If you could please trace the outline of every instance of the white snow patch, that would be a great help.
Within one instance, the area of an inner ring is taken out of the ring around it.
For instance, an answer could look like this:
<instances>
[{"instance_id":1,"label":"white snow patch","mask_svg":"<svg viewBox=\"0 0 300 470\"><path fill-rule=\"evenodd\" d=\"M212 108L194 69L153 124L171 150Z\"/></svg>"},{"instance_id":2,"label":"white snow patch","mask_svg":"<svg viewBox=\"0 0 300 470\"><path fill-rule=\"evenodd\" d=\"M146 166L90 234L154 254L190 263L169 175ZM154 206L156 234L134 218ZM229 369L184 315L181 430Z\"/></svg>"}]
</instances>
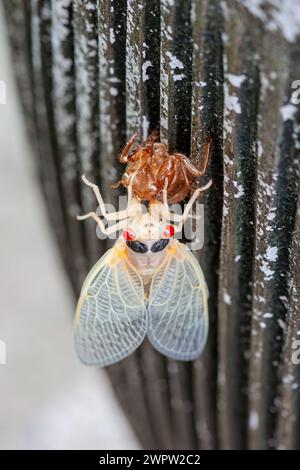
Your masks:
<instances>
[{"instance_id":1,"label":"white snow patch","mask_svg":"<svg viewBox=\"0 0 300 470\"><path fill-rule=\"evenodd\" d=\"M172 70L175 70L176 68L183 69L184 67L183 63L174 55L170 52L168 52L170 51L166 52L167 57L169 57L170 61L169 60L169 65Z\"/></svg>"},{"instance_id":2,"label":"white snow patch","mask_svg":"<svg viewBox=\"0 0 300 470\"><path fill-rule=\"evenodd\" d=\"M278 256L278 248L276 247L268 247L267 250L266 254L266 258L271 262L277 261L276 260Z\"/></svg>"},{"instance_id":3,"label":"white snow patch","mask_svg":"<svg viewBox=\"0 0 300 470\"><path fill-rule=\"evenodd\" d=\"M112 96L117 96L118 94L118 89L114 87L110 87L109 91Z\"/></svg>"},{"instance_id":4,"label":"white snow patch","mask_svg":"<svg viewBox=\"0 0 300 470\"><path fill-rule=\"evenodd\" d=\"M275 213L270 211L267 216L267 220L270 221L274 220L276 214Z\"/></svg>"},{"instance_id":5,"label":"white snow patch","mask_svg":"<svg viewBox=\"0 0 300 470\"><path fill-rule=\"evenodd\" d=\"M151 61L148 60L146 61L142 64L142 78L143 82L144 82L149 79L149 74L148 76L147 71L148 67L152 67L153 66L151 62Z\"/></svg>"},{"instance_id":6,"label":"white snow patch","mask_svg":"<svg viewBox=\"0 0 300 470\"><path fill-rule=\"evenodd\" d=\"M272 318L273 316L273 314L268 312L264 314L263 317L266 318Z\"/></svg>"},{"instance_id":7,"label":"white snow patch","mask_svg":"<svg viewBox=\"0 0 300 470\"><path fill-rule=\"evenodd\" d=\"M255 430L258 428L259 424L259 417L257 412L253 411L250 413L249 420L249 425L250 429Z\"/></svg>"},{"instance_id":8,"label":"white snow patch","mask_svg":"<svg viewBox=\"0 0 300 470\"><path fill-rule=\"evenodd\" d=\"M235 188L237 191L234 196L235 199L238 199L244 195L244 190L242 185L237 183L237 182L234 181L233 183Z\"/></svg>"},{"instance_id":9,"label":"white snow patch","mask_svg":"<svg viewBox=\"0 0 300 470\"><path fill-rule=\"evenodd\" d=\"M149 130L149 126L150 124L148 119L147 116L143 115L142 118L142 125L143 139L146 139L148 136Z\"/></svg>"},{"instance_id":10,"label":"white snow patch","mask_svg":"<svg viewBox=\"0 0 300 470\"><path fill-rule=\"evenodd\" d=\"M232 86L239 88L240 86L245 79L247 77L243 74L239 75L228 73L227 76L228 79Z\"/></svg>"},{"instance_id":11,"label":"white snow patch","mask_svg":"<svg viewBox=\"0 0 300 470\"><path fill-rule=\"evenodd\" d=\"M293 379L294 379L293 375L289 374L283 377L283 382L284 384L288 384L292 383Z\"/></svg>"},{"instance_id":12,"label":"white snow patch","mask_svg":"<svg viewBox=\"0 0 300 470\"><path fill-rule=\"evenodd\" d=\"M277 319L278 324L281 329L284 330L285 330L286 326L284 321L281 319Z\"/></svg>"},{"instance_id":13,"label":"white snow patch","mask_svg":"<svg viewBox=\"0 0 300 470\"><path fill-rule=\"evenodd\" d=\"M297 106L291 103L288 103L281 107L281 116L283 121L292 120L293 120L297 111Z\"/></svg>"},{"instance_id":14,"label":"white snow patch","mask_svg":"<svg viewBox=\"0 0 300 470\"><path fill-rule=\"evenodd\" d=\"M229 21L230 17L229 11L228 9L228 5L225 0L224 1L222 0L220 4L221 4L221 6L225 20L228 21Z\"/></svg>"},{"instance_id":15,"label":"white snow patch","mask_svg":"<svg viewBox=\"0 0 300 470\"><path fill-rule=\"evenodd\" d=\"M266 280L270 280L272 277L274 273L274 270L270 269L269 262L265 261L262 261L262 265L260 266L260 270L264 273L265 277Z\"/></svg>"},{"instance_id":16,"label":"white snow patch","mask_svg":"<svg viewBox=\"0 0 300 470\"><path fill-rule=\"evenodd\" d=\"M112 29L111 27L109 31L110 43L113 44L115 43L115 35L113 27Z\"/></svg>"},{"instance_id":17,"label":"white snow patch","mask_svg":"<svg viewBox=\"0 0 300 470\"><path fill-rule=\"evenodd\" d=\"M224 303L228 305L231 305L231 296L226 292L224 292L223 297Z\"/></svg>"},{"instance_id":18,"label":"white snow patch","mask_svg":"<svg viewBox=\"0 0 300 470\"><path fill-rule=\"evenodd\" d=\"M244 5L252 14L260 19L264 23L265 27L271 31L280 30L287 41L294 42L299 34L300 28L300 13L299 2L296 0L240 0L240 3Z\"/></svg>"},{"instance_id":19,"label":"white snow patch","mask_svg":"<svg viewBox=\"0 0 300 470\"><path fill-rule=\"evenodd\" d=\"M185 76L185 74L181 73L183 74L174 74L173 77L174 81L178 81L182 80Z\"/></svg>"},{"instance_id":20,"label":"white snow patch","mask_svg":"<svg viewBox=\"0 0 300 470\"><path fill-rule=\"evenodd\" d=\"M270 78L267 76L262 71L261 78L262 92L262 96L264 99L268 90L272 91L276 90L275 89L274 85L270 82Z\"/></svg>"},{"instance_id":21,"label":"white snow patch","mask_svg":"<svg viewBox=\"0 0 300 470\"><path fill-rule=\"evenodd\" d=\"M231 158L226 154L224 154L224 163L229 165L233 165L233 160L231 160Z\"/></svg>"},{"instance_id":22,"label":"white snow patch","mask_svg":"<svg viewBox=\"0 0 300 470\"><path fill-rule=\"evenodd\" d=\"M237 96L233 94L230 94L228 84L225 83L224 85L225 101L225 113L228 109L228 111L233 111L239 114L241 113L241 107Z\"/></svg>"},{"instance_id":23,"label":"white snow patch","mask_svg":"<svg viewBox=\"0 0 300 470\"><path fill-rule=\"evenodd\" d=\"M259 142L258 140L257 145L257 152L259 157L261 157L263 154L263 148L260 140Z\"/></svg>"}]
</instances>

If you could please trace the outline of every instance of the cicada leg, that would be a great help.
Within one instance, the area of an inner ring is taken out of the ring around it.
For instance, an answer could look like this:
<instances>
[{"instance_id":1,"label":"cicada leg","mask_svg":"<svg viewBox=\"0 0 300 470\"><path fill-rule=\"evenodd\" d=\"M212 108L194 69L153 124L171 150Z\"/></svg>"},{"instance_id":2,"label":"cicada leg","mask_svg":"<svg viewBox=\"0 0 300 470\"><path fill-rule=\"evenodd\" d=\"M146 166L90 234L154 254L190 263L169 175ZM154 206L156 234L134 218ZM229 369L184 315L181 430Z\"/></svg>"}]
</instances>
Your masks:
<instances>
[{"instance_id":1,"label":"cicada leg","mask_svg":"<svg viewBox=\"0 0 300 470\"><path fill-rule=\"evenodd\" d=\"M92 218L99 225L100 229L103 234L108 236L119 231L120 230L124 229L128 224L128 220L127 218L120 221L119 221L111 226L105 227L105 226L101 218L94 212L90 212L86 214L81 216L77 216L78 221L79 220L84 220L88 218Z\"/></svg>"},{"instance_id":2,"label":"cicada leg","mask_svg":"<svg viewBox=\"0 0 300 470\"><path fill-rule=\"evenodd\" d=\"M135 133L130 139L127 143L120 156L119 161L122 163L127 163L128 159L128 156L129 152L137 137L137 133Z\"/></svg>"},{"instance_id":3,"label":"cicada leg","mask_svg":"<svg viewBox=\"0 0 300 470\"><path fill-rule=\"evenodd\" d=\"M167 200L167 186L168 182L166 178L163 190L163 197L162 214L163 218L167 221L173 221L179 224L175 226L175 231L178 232L182 230L183 225L187 219L194 203L199 196L201 192L203 192L209 188L212 183L212 179L204 186L195 190L193 194L185 207L184 211L182 215L171 212Z\"/></svg>"},{"instance_id":4,"label":"cicada leg","mask_svg":"<svg viewBox=\"0 0 300 470\"><path fill-rule=\"evenodd\" d=\"M128 199L127 208L123 210L109 213L106 210L104 201L102 197L98 186L87 179L85 175L83 175L82 178L85 184L93 189L95 195L100 208L101 214L109 221L115 221L123 219L128 217L128 209L130 205L132 197L131 188L128 192ZM81 216L79 217L83 217L85 216ZM81 220L83 219L78 219Z\"/></svg>"},{"instance_id":5,"label":"cicada leg","mask_svg":"<svg viewBox=\"0 0 300 470\"><path fill-rule=\"evenodd\" d=\"M133 204L132 189L132 182L130 182L128 189L128 197L127 208L121 211L109 213L106 210L105 205L100 192L98 186L92 183L83 175L82 179L88 186L92 188L96 196L102 215L109 221L119 221L119 222L110 226L105 227L103 220L93 211L83 215L77 217L78 220L84 220L88 218L92 218L98 225L102 233L106 235L110 235L126 227L129 219L135 216L141 209L139 204Z\"/></svg>"},{"instance_id":6,"label":"cicada leg","mask_svg":"<svg viewBox=\"0 0 300 470\"><path fill-rule=\"evenodd\" d=\"M79 216L77 216L77 220L84 220L90 218L91 218L99 225L100 229L103 233L106 233L106 229L104 224L101 218L94 212L89 212L89 213Z\"/></svg>"},{"instance_id":7,"label":"cicada leg","mask_svg":"<svg viewBox=\"0 0 300 470\"><path fill-rule=\"evenodd\" d=\"M212 149L212 138L209 132L207 132L205 145L204 156L204 160L202 169L200 171L200 176L203 176L205 173L207 168L211 153Z\"/></svg>"},{"instance_id":8,"label":"cicada leg","mask_svg":"<svg viewBox=\"0 0 300 470\"><path fill-rule=\"evenodd\" d=\"M203 192L209 188L212 184L212 180L210 180L207 184L202 187L201 187L194 191L194 192L190 199L186 205L183 213L178 221L179 222L175 229L176 232L181 232L182 228L188 217L193 205L198 197L199 197L200 193Z\"/></svg>"},{"instance_id":9,"label":"cicada leg","mask_svg":"<svg viewBox=\"0 0 300 470\"><path fill-rule=\"evenodd\" d=\"M178 214L175 213L170 211L167 199L167 194L168 180L169 179L165 178L163 192L163 198L162 217L167 221L181 222L182 215Z\"/></svg>"}]
</instances>

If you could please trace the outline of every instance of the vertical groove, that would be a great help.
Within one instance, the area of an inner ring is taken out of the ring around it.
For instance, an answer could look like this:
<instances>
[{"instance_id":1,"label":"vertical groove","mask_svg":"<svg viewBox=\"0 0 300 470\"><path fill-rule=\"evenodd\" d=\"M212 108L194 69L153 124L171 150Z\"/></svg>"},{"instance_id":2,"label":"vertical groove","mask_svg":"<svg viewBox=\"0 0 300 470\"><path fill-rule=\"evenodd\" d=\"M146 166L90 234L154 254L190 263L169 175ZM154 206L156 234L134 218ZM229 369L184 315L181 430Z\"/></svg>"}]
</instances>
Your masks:
<instances>
[{"instance_id":1,"label":"vertical groove","mask_svg":"<svg viewBox=\"0 0 300 470\"><path fill-rule=\"evenodd\" d=\"M75 74L76 79L75 83L76 101L76 128L77 150L80 166L82 173L92 177L98 184L100 175L99 162L100 147L99 142L99 86L98 53L98 11L95 3L82 0L73 0L73 11ZM96 235L95 223L92 219L83 223L84 230L86 239L90 241L86 244L88 260L90 268L97 261L104 250L104 243L101 244ZM80 179L78 183L81 189L82 209L84 213L94 210L97 203L93 191L85 186Z\"/></svg>"},{"instance_id":2,"label":"vertical groove","mask_svg":"<svg viewBox=\"0 0 300 470\"><path fill-rule=\"evenodd\" d=\"M228 11L227 16L226 27L223 34L224 46L224 126L223 130L224 140L223 156L224 162L224 197L220 262L221 263L218 298L219 334L219 372L218 376L219 410L219 426L220 448L237 449L246 447L247 419L247 405L248 361L250 334L251 289L252 275L252 244L254 233L254 211L253 206L255 190L255 153L257 94L259 83L252 41L247 32L242 21L236 17L233 11ZM246 42L249 59L245 60L243 49ZM255 84L252 91L251 84Z\"/></svg>"},{"instance_id":3,"label":"vertical groove","mask_svg":"<svg viewBox=\"0 0 300 470\"><path fill-rule=\"evenodd\" d=\"M160 25L160 0L147 0L145 3L145 14L144 28L145 40L142 53L143 57L143 64L142 77L145 91L144 94L144 102L145 114L142 115L142 129L143 133L142 137L145 138L153 131L159 129L160 109ZM143 73L145 70L145 76Z\"/></svg>"},{"instance_id":4,"label":"vertical groove","mask_svg":"<svg viewBox=\"0 0 300 470\"><path fill-rule=\"evenodd\" d=\"M126 90L127 138L131 137L133 133L137 132L140 139L146 138L151 130L158 129L159 107L159 97L157 85L157 79L159 75L159 63L157 59L157 53L159 49L159 1L129 0L127 4L128 11L127 16L126 74ZM149 416L148 425L152 430L156 445L163 448L171 448L171 432L169 410L164 374L164 361L146 340L141 348L131 360L133 366L137 367L147 386L143 387L145 394L145 405L148 409Z\"/></svg>"},{"instance_id":5,"label":"vertical groove","mask_svg":"<svg viewBox=\"0 0 300 470\"><path fill-rule=\"evenodd\" d=\"M300 252L299 248L300 238L300 193L298 190L298 209L295 227L294 238L291 253L291 274L289 294L289 300L287 312L288 317L286 338L283 350L283 357L281 371L281 390L280 399L281 411L278 418L278 423L276 439L277 448L282 449L300 449L300 405L299 394L300 372L300 359L299 355L300 343L300 322L299 309L300 287L300 275L299 271L300 263Z\"/></svg>"},{"instance_id":6,"label":"vertical groove","mask_svg":"<svg viewBox=\"0 0 300 470\"><path fill-rule=\"evenodd\" d=\"M222 28L222 16L218 2L199 1L195 0L192 4L193 36L194 44L193 77L192 125L191 148L191 157L201 168L203 156L203 143L206 137L206 132L209 131L213 140L213 150L205 178L212 178L213 184L207 194L199 201L205 204L204 246L198 254L199 261L203 269L209 292L209 333L208 342L203 354L194 364L193 371L194 381L195 423L198 439L198 448L210 449L218 447L216 414L217 392L217 305L215 300L218 296L218 272L220 247L223 173L222 150L223 100L223 65L221 32ZM201 186L205 181L200 181Z\"/></svg>"},{"instance_id":7,"label":"vertical groove","mask_svg":"<svg viewBox=\"0 0 300 470\"><path fill-rule=\"evenodd\" d=\"M51 0L51 9L52 33L51 37L52 55L54 122L57 139L57 151L59 156L61 185L64 197L67 202L65 217L68 236L71 252L77 255L72 257L72 263L71 272L77 281L77 292L79 292L80 286L87 271L86 255L84 246L83 227L76 219L76 215L81 212L81 201L79 185L81 170L77 152L76 129L75 79L74 72L73 23L72 0Z\"/></svg>"},{"instance_id":8,"label":"vertical groove","mask_svg":"<svg viewBox=\"0 0 300 470\"><path fill-rule=\"evenodd\" d=\"M280 169L283 175L281 182L279 181L281 198L283 202L281 213L278 218L281 224L280 231L285 238L279 242L281 255L284 259L283 267L287 263L288 274L284 288L287 292L281 292L279 298L286 309L283 340L283 348L279 373L279 387L275 401L276 410L278 418L275 442L277 449L300 449L300 400L299 396L300 376L299 357L300 343L300 325L299 321L300 303L300 275L299 271L300 241L300 125L299 105L292 104L291 94L292 90L287 86L286 94L288 99L283 109L290 109L291 113L286 116L282 113L284 120L284 128L281 143L281 158ZM296 63L290 69L290 82L296 80L299 75L299 49L298 44L290 48L291 63ZM280 273L282 285L285 279L285 273L283 268ZM284 141L292 143L287 146ZM290 159L290 166L286 165Z\"/></svg>"},{"instance_id":9,"label":"vertical groove","mask_svg":"<svg viewBox=\"0 0 300 470\"><path fill-rule=\"evenodd\" d=\"M116 183L121 176L121 169L118 163L118 155L122 147L125 143L125 127L126 123L125 104L125 65L126 17L126 0L97 0L99 20L98 24L99 32L99 62L100 114L100 165L101 189L105 202L113 205L118 211L118 202L119 192L111 187L113 183ZM111 246L113 242L111 239L107 244Z\"/></svg>"},{"instance_id":10,"label":"vertical groove","mask_svg":"<svg viewBox=\"0 0 300 470\"><path fill-rule=\"evenodd\" d=\"M55 228L58 243L61 249L61 253L67 266L71 267L70 258L68 255L68 245L66 229L64 222L65 218L64 201L59 183L60 179L57 169L57 162L51 156L56 153L55 136L53 131L52 104L50 99L52 90L51 69L48 64L51 64L51 51L48 47L49 45L51 24L50 20L51 14L49 0L33 0L31 3L31 27L32 49L32 77L34 88L35 117L40 160L39 165L39 170L42 184L51 222Z\"/></svg>"},{"instance_id":11,"label":"vertical groove","mask_svg":"<svg viewBox=\"0 0 300 470\"><path fill-rule=\"evenodd\" d=\"M171 0L163 0L161 3L161 83L160 88L161 94L160 117L160 126L161 140L167 142L171 152L175 150L189 155L190 149L191 115L191 97L192 59L193 49L191 37L191 1L178 0L174 2Z\"/></svg>"},{"instance_id":12,"label":"vertical groove","mask_svg":"<svg viewBox=\"0 0 300 470\"><path fill-rule=\"evenodd\" d=\"M160 133L161 141L168 143L170 152L176 150L189 155L190 149L191 121L191 95L192 59L191 22L191 1L178 1L162 0L161 5L161 63L160 86L161 101L160 108ZM194 405L193 400L192 365L168 360L167 370L168 374L173 434L173 446L177 449L190 449L196 447L196 434L193 422Z\"/></svg>"},{"instance_id":13,"label":"vertical groove","mask_svg":"<svg viewBox=\"0 0 300 470\"><path fill-rule=\"evenodd\" d=\"M146 48L146 40L144 34L145 8L145 2L142 0L127 0L126 62L126 126L127 140L136 132L140 140L143 136L143 120L148 123L145 106L145 97L144 80L147 75L147 62L143 60ZM145 416L148 423L148 430L151 435L152 440L150 444L151 449L155 447L155 429L154 424L151 420L147 398L147 393L142 382L142 375L147 373L147 369L142 372L141 365L141 356L144 350L143 345L141 349L126 360L128 365L127 372L128 379L134 375L139 378L139 392Z\"/></svg>"}]
</instances>

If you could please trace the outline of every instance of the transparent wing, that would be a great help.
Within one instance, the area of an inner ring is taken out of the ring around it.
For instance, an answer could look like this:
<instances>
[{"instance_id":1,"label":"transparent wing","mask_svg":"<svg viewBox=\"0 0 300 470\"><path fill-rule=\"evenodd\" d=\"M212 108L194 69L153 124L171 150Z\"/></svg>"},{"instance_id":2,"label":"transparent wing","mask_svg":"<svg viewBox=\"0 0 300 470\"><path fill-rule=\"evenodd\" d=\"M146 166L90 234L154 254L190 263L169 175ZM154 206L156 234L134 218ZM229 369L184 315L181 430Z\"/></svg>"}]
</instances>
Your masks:
<instances>
[{"instance_id":1,"label":"transparent wing","mask_svg":"<svg viewBox=\"0 0 300 470\"><path fill-rule=\"evenodd\" d=\"M205 345L208 333L207 287L202 271L195 257L185 245L176 241L174 246L169 251L165 261L153 278L150 289L148 305L148 316L149 320L148 333L149 340L156 349L168 357L178 360L193 360L200 355Z\"/></svg>"},{"instance_id":2,"label":"transparent wing","mask_svg":"<svg viewBox=\"0 0 300 470\"><path fill-rule=\"evenodd\" d=\"M77 308L74 326L75 346L80 359L84 364L104 366L112 364L124 358L134 351L144 339L147 328L147 318L144 297L144 291L142 281L139 275L128 262L125 254L120 255L115 247L105 254L89 273L83 286Z\"/></svg>"}]
</instances>

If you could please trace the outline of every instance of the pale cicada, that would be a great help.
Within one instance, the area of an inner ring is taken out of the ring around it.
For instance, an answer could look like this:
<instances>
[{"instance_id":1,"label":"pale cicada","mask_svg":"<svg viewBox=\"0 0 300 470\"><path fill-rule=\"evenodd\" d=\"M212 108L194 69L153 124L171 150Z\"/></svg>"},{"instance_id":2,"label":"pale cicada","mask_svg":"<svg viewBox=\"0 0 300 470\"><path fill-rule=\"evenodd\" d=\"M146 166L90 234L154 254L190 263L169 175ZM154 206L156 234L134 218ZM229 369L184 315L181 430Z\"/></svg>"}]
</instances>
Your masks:
<instances>
[{"instance_id":1,"label":"pale cicada","mask_svg":"<svg viewBox=\"0 0 300 470\"><path fill-rule=\"evenodd\" d=\"M77 352L82 362L89 365L107 366L127 357L141 344L146 335L155 349L166 356L177 360L188 361L195 359L200 355L205 345L208 333L208 311L207 300L208 294L205 279L199 263L188 247L174 238L175 233L181 231L194 203L201 192L208 188L211 182L195 191L181 215L171 212L168 203L168 180L165 176L161 201L156 197L149 201L148 210L144 212L142 202L136 197L131 184L128 185L128 204L125 210L112 213L107 213L98 187L83 177L86 184L92 187L97 198L101 213L107 220L116 222L111 226L105 227L101 218L94 211L78 218L82 219L92 217L106 235L122 231L113 248L106 253L91 270L83 285L77 308L75 320L75 343Z\"/></svg>"}]
</instances>

